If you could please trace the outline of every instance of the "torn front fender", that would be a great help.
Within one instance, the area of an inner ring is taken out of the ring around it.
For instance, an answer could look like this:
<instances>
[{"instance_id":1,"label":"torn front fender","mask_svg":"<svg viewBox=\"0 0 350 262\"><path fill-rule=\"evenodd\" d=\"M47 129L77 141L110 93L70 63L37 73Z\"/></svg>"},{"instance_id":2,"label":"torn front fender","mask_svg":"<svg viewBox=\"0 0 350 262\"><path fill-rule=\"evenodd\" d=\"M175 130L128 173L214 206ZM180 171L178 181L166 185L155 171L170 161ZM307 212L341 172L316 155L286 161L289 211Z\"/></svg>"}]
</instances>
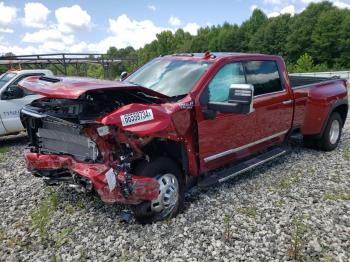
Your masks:
<instances>
[{"instance_id":1,"label":"torn front fender","mask_svg":"<svg viewBox=\"0 0 350 262\"><path fill-rule=\"evenodd\" d=\"M191 98L185 98L183 101L174 103L167 103L159 105L155 104L150 105L148 104L139 104L135 103L124 106L98 119L97 122L98 122L104 125L115 125L124 131L131 132L139 136L147 136L161 132L174 132L179 136L184 136L187 132L191 125L190 109L192 109L193 105ZM135 123L129 124L125 124L124 118L130 116L137 118L139 113L145 112L149 112L149 109L151 114L150 116L141 121L135 121Z\"/></svg>"}]
</instances>

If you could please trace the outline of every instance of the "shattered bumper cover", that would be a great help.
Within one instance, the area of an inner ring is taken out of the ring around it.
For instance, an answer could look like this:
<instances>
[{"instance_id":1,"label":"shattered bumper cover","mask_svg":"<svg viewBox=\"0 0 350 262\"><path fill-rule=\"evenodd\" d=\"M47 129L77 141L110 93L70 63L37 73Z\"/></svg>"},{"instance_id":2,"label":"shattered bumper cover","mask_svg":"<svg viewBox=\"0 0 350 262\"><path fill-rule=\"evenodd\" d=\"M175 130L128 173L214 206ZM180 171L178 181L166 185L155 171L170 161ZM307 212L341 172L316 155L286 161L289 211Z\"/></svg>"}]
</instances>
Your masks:
<instances>
[{"instance_id":1,"label":"shattered bumper cover","mask_svg":"<svg viewBox=\"0 0 350 262\"><path fill-rule=\"evenodd\" d=\"M109 188L106 177L106 173L110 170L109 166L102 164L80 162L69 156L64 155L44 154L33 153L28 150L25 153L25 158L28 170L31 171L66 169L76 173L90 180L92 183L95 190L103 201L107 203L136 204L140 203L143 201L150 201L156 199L159 193L159 183L153 178L137 176L132 176L132 184L133 190L131 195L126 198L122 194L120 186L120 181L125 181L124 172L119 172L117 175L117 185L111 192Z\"/></svg>"}]
</instances>

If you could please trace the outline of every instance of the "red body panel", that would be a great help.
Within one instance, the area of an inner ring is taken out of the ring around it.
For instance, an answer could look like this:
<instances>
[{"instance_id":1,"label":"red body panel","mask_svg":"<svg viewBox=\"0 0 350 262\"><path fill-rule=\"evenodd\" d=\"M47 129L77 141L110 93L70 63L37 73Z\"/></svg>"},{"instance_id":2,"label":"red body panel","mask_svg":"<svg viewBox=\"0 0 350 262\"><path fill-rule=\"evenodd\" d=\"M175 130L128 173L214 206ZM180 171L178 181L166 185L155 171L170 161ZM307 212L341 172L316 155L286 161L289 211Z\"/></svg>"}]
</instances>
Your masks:
<instances>
[{"instance_id":1,"label":"red body panel","mask_svg":"<svg viewBox=\"0 0 350 262\"><path fill-rule=\"evenodd\" d=\"M295 112L293 122L293 126L301 129L302 134L307 135L319 134L323 127L329 113L331 109L336 102L340 100L347 99L346 84L344 80L335 80L330 82L317 84L303 88L298 88L293 90L294 94L295 104Z\"/></svg>"}]
</instances>

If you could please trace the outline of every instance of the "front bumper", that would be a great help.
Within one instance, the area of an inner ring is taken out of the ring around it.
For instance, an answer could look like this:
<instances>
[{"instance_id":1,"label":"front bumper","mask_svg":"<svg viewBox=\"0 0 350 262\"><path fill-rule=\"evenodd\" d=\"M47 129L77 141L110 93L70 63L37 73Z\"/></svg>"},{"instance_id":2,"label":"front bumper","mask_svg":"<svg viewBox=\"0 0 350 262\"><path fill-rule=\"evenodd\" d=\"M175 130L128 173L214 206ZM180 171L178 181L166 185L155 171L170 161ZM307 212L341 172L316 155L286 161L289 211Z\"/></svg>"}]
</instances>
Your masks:
<instances>
[{"instance_id":1,"label":"front bumper","mask_svg":"<svg viewBox=\"0 0 350 262\"><path fill-rule=\"evenodd\" d=\"M66 169L74 173L89 179L92 183L94 189L99 195L102 200L107 203L133 204L137 204L143 201L150 201L156 199L159 193L159 183L154 178L137 176L132 176L132 184L133 190L131 195L126 198L122 194L120 186L120 181L125 181L124 172L119 172L117 175L117 185L111 192L109 188L106 177L106 173L110 170L109 166L102 164L94 164L77 161L70 156L65 155L43 154L33 153L28 150L25 153L25 158L28 170L34 172L49 170L53 170Z\"/></svg>"}]
</instances>

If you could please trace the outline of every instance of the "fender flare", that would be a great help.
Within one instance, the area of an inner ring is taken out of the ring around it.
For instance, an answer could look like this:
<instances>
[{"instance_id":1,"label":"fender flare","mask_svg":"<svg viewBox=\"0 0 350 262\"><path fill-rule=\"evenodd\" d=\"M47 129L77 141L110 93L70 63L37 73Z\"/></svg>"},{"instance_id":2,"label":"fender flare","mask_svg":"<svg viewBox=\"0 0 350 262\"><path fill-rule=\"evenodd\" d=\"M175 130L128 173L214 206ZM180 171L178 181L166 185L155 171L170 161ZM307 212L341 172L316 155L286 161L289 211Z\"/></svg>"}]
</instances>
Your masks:
<instances>
[{"instance_id":1,"label":"fender flare","mask_svg":"<svg viewBox=\"0 0 350 262\"><path fill-rule=\"evenodd\" d=\"M324 131L326 127L328 122L331 115L338 106L344 105L348 106L348 100L346 97L345 99L341 99L336 101L330 108L328 112L324 122L320 133L316 135L316 139L317 137L318 139L322 137L324 133ZM344 126L345 122L345 120L343 124Z\"/></svg>"}]
</instances>

